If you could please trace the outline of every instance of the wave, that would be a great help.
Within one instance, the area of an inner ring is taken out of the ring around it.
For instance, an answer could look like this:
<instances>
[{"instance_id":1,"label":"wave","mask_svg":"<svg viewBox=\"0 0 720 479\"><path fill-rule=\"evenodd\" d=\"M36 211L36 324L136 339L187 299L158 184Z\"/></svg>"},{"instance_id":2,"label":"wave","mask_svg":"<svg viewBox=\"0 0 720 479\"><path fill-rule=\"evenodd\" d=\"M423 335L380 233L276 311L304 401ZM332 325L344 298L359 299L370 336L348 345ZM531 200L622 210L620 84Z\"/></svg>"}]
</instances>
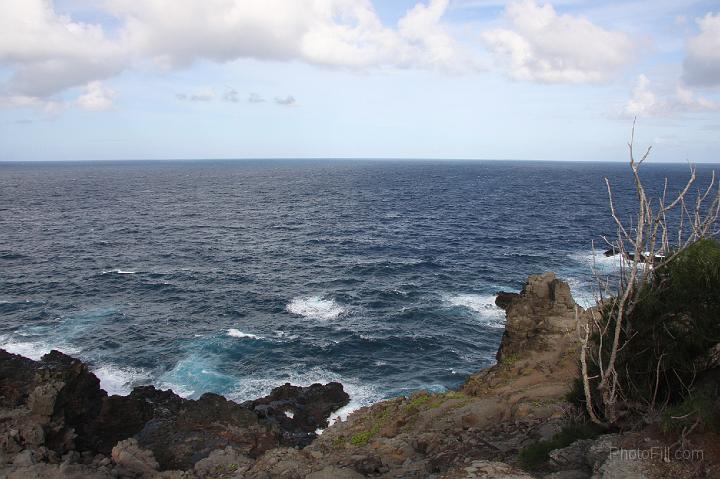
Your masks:
<instances>
[{"instance_id":1,"label":"wave","mask_svg":"<svg viewBox=\"0 0 720 479\"><path fill-rule=\"evenodd\" d=\"M227 336L238 338L261 339L263 338L260 336L248 333L245 333L237 329L232 328L227 330Z\"/></svg>"},{"instance_id":2,"label":"wave","mask_svg":"<svg viewBox=\"0 0 720 479\"><path fill-rule=\"evenodd\" d=\"M109 274L136 274L139 272L127 270L116 269L114 270L106 270L102 271L102 275Z\"/></svg>"},{"instance_id":3,"label":"wave","mask_svg":"<svg viewBox=\"0 0 720 479\"><path fill-rule=\"evenodd\" d=\"M313 319L326 320L330 320L335 319L346 313L346 309L339 305L332 299L327 300L317 296L311 296L307 297L299 297L294 299L288 304L286 308L290 313Z\"/></svg>"},{"instance_id":4,"label":"wave","mask_svg":"<svg viewBox=\"0 0 720 479\"><path fill-rule=\"evenodd\" d=\"M271 390L288 382L298 386L308 386L315 383L325 384L331 382L338 382L342 384L344 389L350 396L350 401L347 405L333 413L329 420L330 425L338 420L342 421L346 419L349 414L356 410L382 400L383 396L378 389L369 384L364 384L356 379L343 377L336 373L316 367L301 373L295 372L286 372L275 377L263 378L249 378L239 379L235 388L225 396L239 403L268 395Z\"/></svg>"},{"instance_id":5,"label":"wave","mask_svg":"<svg viewBox=\"0 0 720 479\"><path fill-rule=\"evenodd\" d=\"M206 392L225 394L233 387L237 379L231 376L218 372L216 363L212 360L199 354L193 354L177 362L173 368L160 376L157 381L159 389L171 389L181 397L196 398Z\"/></svg>"},{"instance_id":6,"label":"wave","mask_svg":"<svg viewBox=\"0 0 720 479\"><path fill-rule=\"evenodd\" d=\"M111 365L102 365L91 368L91 372L97 376L100 381L100 387L106 391L110 395L126 395L130 393L134 387L143 384L148 384L151 379L151 375L146 371L142 369L129 367L118 367Z\"/></svg>"},{"instance_id":7,"label":"wave","mask_svg":"<svg viewBox=\"0 0 720 479\"><path fill-rule=\"evenodd\" d=\"M69 355L74 356L78 354L80 350L71 346L63 344L59 345L52 345L43 341L39 341L27 340L5 336L0 336L0 349L3 349L10 353L20 355L37 361L52 350L57 350Z\"/></svg>"},{"instance_id":8,"label":"wave","mask_svg":"<svg viewBox=\"0 0 720 479\"><path fill-rule=\"evenodd\" d=\"M100 381L100 387L110 394L123 395L129 394L134 386L149 382L151 378L150 374L141 369L129 367L118 367L110 365L102 365L91 368L91 372L97 376ZM80 349L64 344L52 344L42 341L32 341L19 340L4 336L0 336L0 349L38 361L46 354L53 350L57 350L74 357L80 357ZM80 358L86 360L88 358Z\"/></svg>"},{"instance_id":9,"label":"wave","mask_svg":"<svg viewBox=\"0 0 720 479\"><path fill-rule=\"evenodd\" d=\"M462 307L470 310L475 313L484 325L495 328L504 328L505 322L505 312L495 304L495 295L467 294L458 294L454 295L448 295L444 298L446 302L455 307Z\"/></svg>"},{"instance_id":10,"label":"wave","mask_svg":"<svg viewBox=\"0 0 720 479\"><path fill-rule=\"evenodd\" d=\"M605 274L612 274L620 271L622 265L623 259L621 255L617 255L606 257L603 253L603 251L597 250L593 253L593 250L584 250L568 254L569 258L574 261L590 268L594 268L598 273Z\"/></svg>"}]
</instances>

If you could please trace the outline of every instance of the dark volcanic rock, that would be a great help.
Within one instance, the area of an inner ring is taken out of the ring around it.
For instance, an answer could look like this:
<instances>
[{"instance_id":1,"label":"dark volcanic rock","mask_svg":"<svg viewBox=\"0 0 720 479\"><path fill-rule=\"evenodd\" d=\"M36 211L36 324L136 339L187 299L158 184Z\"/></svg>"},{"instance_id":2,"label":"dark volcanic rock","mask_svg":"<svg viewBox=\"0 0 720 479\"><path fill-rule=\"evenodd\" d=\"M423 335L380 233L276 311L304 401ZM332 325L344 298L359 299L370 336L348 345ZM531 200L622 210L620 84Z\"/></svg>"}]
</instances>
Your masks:
<instances>
[{"instance_id":1,"label":"dark volcanic rock","mask_svg":"<svg viewBox=\"0 0 720 479\"><path fill-rule=\"evenodd\" d=\"M197 400L183 400L177 414L161 415L150 420L135 437L141 447L152 451L162 469L186 469L207 456L215 449L221 449L229 446L251 457L256 457L268 450L278 446L280 434L277 426L261 420L254 412L221 396L207 393Z\"/></svg>"},{"instance_id":2,"label":"dark volcanic rock","mask_svg":"<svg viewBox=\"0 0 720 479\"><path fill-rule=\"evenodd\" d=\"M0 425L0 458L29 451L50 450L56 459L70 451L71 455L92 457L96 453L109 454L118 443L131 439L133 447L151 454L160 469L188 469L215 450L229 448L243 457L254 458L283 443L294 446L306 446L315 436L315 429L326 427L330 413L350 402L340 383L297 387L287 384L276 389L267 397L241 405L214 394L206 394L197 400L184 399L172 392L159 390L151 386L136 387L128 396L108 396L85 364L56 350L35 361L0 350L0 410L13 412ZM134 449L124 455L134 456ZM35 457L33 452L27 452L28 457Z\"/></svg>"},{"instance_id":3,"label":"dark volcanic rock","mask_svg":"<svg viewBox=\"0 0 720 479\"><path fill-rule=\"evenodd\" d=\"M605 257L609 257L614 256L620 253L622 251L614 246L607 250L603 253Z\"/></svg>"},{"instance_id":4,"label":"dark volcanic rock","mask_svg":"<svg viewBox=\"0 0 720 479\"><path fill-rule=\"evenodd\" d=\"M148 421L155 419L169 418L178 414L185 400L170 390L165 391L159 390L152 386L141 386L136 388L127 396L110 396L103 403L100 413L92 422L88 429L94 440L94 446L97 451L108 454L119 441L129 438L140 432Z\"/></svg>"},{"instance_id":5,"label":"dark volcanic rock","mask_svg":"<svg viewBox=\"0 0 720 479\"><path fill-rule=\"evenodd\" d=\"M516 299L520 298L520 294L516 293L508 292L501 292L503 291L497 293L495 301L496 306L504 310L506 310Z\"/></svg>"},{"instance_id":6,"label":"dark volcanic rock","mask_svg":"<svg viewBox=\"0 0 720 479\"><path fill-rule=\"evenodd\" d=\"M266 397L244 403L245 406L255 411L260 417L265 418L278 425L283 432L283 444L288 445L305 446L315 438L317 429L325 429L328 425L328 419L333 412L349 403L350 398L340 383L332 382L325 385L317 384L306 387L293 386L288 383L275 389Z\"/></svg>"},{"instance_id":7,"label":"dark volcanic rock","mask_svg":"<svg viewBox=\"0 0 720 479\"><path fill-rule=\"evenodd\" d=\"M58 351L52 351L44 356L40 361L35 361L0 350L0 405L7 407L26 407L38 426L42 428L45 444L48 448L60 453L72 448L87 450L91 445L88 441L87 427L98 414L107 395L99 386L99 380L90 372L85 364Z\"/></svg>"},{"instance_id":8,"label":"dark volcanic rock","mask_svg":"<svg viewBox=\"0 0 720 479\"><path fill-rule=\"evenodd\" d=\"M34 379L37 368L37 363L32 360L0 349L0 407L12 408L25 403L30 392L34 387Z\"/></svg>"}]
</instances>

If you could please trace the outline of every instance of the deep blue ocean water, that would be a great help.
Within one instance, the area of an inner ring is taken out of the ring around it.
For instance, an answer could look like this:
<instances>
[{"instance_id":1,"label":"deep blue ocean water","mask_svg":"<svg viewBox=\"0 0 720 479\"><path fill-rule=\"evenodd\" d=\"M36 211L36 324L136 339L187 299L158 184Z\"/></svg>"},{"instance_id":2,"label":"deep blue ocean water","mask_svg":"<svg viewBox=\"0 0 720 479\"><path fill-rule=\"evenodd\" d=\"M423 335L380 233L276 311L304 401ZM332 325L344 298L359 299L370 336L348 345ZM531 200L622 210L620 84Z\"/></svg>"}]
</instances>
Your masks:
<instances>
[{"instance_id":1,"label":"deep blue ocean water","mask_svg":"<svg viewBox=\"0 0 720 479\"><path fill-rule=\"evenodd\" d=\"M421 389L441 390L458 386L470 374L493 363L505 316L493 304L497 290L519 290L529 274L553 271L570 282L577 299L586 304L592 296L592 241L613 232L603 177L609 176L621 211L635 203L628 165L616 163L273 160L245 161L46 163L0 163L0 347L35 358L55 347L90 362L107 390L121 394L137 384L152 383L192 397L209 390L239 400L261 396L279 384L337 380L345 384L356 405ZM687 179L687 165L646 165L645 182L658 188L668 176L671 189ZM612 270L614 262L602 259L599 267ZM706 177L712 167L702 166L699 172Z\"/></svg>"}]
</instances>

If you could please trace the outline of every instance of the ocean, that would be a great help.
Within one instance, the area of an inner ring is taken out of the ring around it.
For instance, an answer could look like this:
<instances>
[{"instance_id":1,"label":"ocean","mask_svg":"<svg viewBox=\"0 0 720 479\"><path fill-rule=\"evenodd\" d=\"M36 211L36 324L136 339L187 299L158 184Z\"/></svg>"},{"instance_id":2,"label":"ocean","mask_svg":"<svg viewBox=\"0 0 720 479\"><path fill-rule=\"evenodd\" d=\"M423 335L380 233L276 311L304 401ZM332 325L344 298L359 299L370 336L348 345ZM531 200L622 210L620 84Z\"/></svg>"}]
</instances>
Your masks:
<instances>
[{"instance_id":1,"label":"ocean","mask_svg":"<svg viewBox=\"0 0 720 479\"><path fill-rule=\"evenodd\" d=\"M578 302L587 306L593 299L592 244L603 250L602 235L614 235L603 177L610 178L622 216L636 204L629 169L625 163L450 161L273 160L213 161L170 161L0 163L0 347L35 359L54 348L88 361L107 392L125 394L135 385L152 384L194 398L209 390L239 401L261 396L280 384L342 381L352 398L350 408L423 389L441 391L457 387L471 374L492 364L503 331L504 313L493 304L496 291L519 291L528 275L552 270L569 283ZM667 176L672 191L688 177L687 165L648 164L644 169L644 180L658 192ZM596 265L601 274L613 274L618 259L600 256ZM707 178L712 166L699 166L700 175Z\"/></svg>"}]
</instances>

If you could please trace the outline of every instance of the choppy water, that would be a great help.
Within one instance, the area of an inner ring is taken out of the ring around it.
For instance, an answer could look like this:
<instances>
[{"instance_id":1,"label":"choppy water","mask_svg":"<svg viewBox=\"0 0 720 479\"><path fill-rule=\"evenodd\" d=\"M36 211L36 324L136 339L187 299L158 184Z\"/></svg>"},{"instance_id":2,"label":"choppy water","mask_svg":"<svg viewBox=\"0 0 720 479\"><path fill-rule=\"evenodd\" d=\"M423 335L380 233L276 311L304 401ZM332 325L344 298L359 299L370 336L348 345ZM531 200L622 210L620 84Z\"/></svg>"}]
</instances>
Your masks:
<instances>
[{"instance_id":1,"label":"choppy water","mask_svg":"<svg viewBox=\"0 0 720 479\"><path fill-rule=\"evenodd\" d=\"M611 177L619 204L634 204L626 165L604 163L297 161L66 163L0 163L0 346L34 358L55 347L89 361L109 392L125 392L133 385L152 382L192 397L211 390L239 400L257 397L283 382L343 381L355 405L420 389L440 390L457 386L471 373L493 363L505 316L493 304L496 290L519 290L528 274L552 270L570 281L576 295L586 302L591 296L591 241L612 232L602 176ZM660 186L665 175L676 185L688 175L686 166L647 166L646 182ZM600 267L612 269L614 263L604 260Z\"/></svg>"}]
</instances>

